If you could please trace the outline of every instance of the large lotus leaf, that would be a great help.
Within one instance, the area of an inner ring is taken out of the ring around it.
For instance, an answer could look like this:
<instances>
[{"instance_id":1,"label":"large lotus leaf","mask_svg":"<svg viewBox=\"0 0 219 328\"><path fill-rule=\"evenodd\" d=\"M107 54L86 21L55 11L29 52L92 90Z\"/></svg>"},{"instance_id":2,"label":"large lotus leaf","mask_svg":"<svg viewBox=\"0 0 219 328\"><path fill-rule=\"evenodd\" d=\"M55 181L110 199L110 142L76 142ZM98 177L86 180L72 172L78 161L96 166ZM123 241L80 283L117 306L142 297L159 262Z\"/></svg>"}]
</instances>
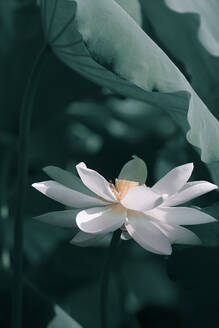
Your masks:
<instances>
[{"instance_id":1,"label":"large lotus leaf","mask_svg":"<svg viewBox=\"0 0 219 328\"><path fill-rule=\"evenodd\" d=\"M61 0L61 1L52 0L49 2L42 0L41 5L43 16L43 23L46 36L48 37L53 50L59 58L69 66L87 78L122 95L131 96L142 101L146 101L151 104L162 109L165 109L171 113L176 114L178 119L186 115L186 111L183 110L188 107L190 97L189 93L184 91L176 92L172 94L147 92L126 80L113 73L112 71L99 64L96 60L90 53L77 28L77 24L74 18L75 17L76 3L72 1Z\"/></svg>"},{"instance_id":2,"label":"large lotus leaf","mask_svg":"<svg viewBox=\"0 0 219 328\"><path fill-rule=\"evenodd\" d=\"M126 10L129 15L141 26L142 24L142 18L141 7L139 1L140 0L131 0L133 1L127 0L115 0L122 8Z\"/></svg>"},{"instance_id":3,"label":"large lotus leaf","mask_svg":"<svg viewBox=\"0 0 219 328\"><path fill-rule=\"evenodd\" d=\"M202 160L207 162L219 159L219 148L217 144L219 137L218 122L197 95L183 75L167 56L148 36L125 11L114 0L96 0L54 1L43 2L42 8L44 14L43 18L46 34L54 51L60 59L72 68L90 79L121 94L137 98L169 110L171 105L176 108L176 92L184 90L190 93L192 97L189 106L180 109L186 113L191 128L187 134L188 140L194 145L201 148L201 153ZM154 88L162 93L153 93ZM164 98L167 103L164 105Z\"/></svg>"},{"instance_id":4,"label":"large lotus leaf","mask_svg":"<svg viewBox=\"0 0 219 328\"><path fill-rule=\"evenodd\" d=\"M217 1L217 8L214 0L208 2L200 1L168 1L159 0L150 2L142 0L141 2L143 11L144 23L144 28L159 45L162 49L166 51L170 57L182 70L189 79L192 86L213 112L217 118L219 117L218 108L219 100L217 87L219 80L218 72L219 68L219 59L216 55L218 47L218 44L213 36L218 32L216 16L219 10L219 4ZM212 44L213 52L207 46L207 40L215 40ZM201 39L202 34L208 35L214 27L212 36L206 37ZM185 10L182 12L182 7Z\"/></svg>"},{"instance_id":5,"label":"large lotus leaf","mask_svg":"<svg viewBox=\"0 0 219 328\"><path fill-rule=\"evenodd\" d=\"M202 43L208 50L211 54L215 56L219 56L219 41L218 24L219 6L219 2L216 0L211 0L207 1L203 0L183 0L185 1L177 0L165 0L166 4L175 11L182 13L195 13L200 15L200 28L198 34L200 39Z\"/></svg>"}]
</instances>

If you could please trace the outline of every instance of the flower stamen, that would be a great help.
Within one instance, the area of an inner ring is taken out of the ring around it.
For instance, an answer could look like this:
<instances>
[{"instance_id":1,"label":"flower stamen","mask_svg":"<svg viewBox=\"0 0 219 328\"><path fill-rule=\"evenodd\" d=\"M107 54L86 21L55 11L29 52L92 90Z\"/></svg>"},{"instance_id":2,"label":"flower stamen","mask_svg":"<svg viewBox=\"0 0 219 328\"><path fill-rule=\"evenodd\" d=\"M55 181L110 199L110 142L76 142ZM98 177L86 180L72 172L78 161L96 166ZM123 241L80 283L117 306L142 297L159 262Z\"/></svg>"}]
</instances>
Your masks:
<instances>
[{"instance_id":1,"label":"flower stamen","mask_svg":"<svg viewBox=\"0 0 219 328\"><path fill-rule=\"evenodd\" d=\"M121 201L125 196L130 189L138 185L139 185L139 183L134 181L125 180L119 179L115 179L115 185L112 183L110 183L110 186L112 191L118 200Z\"/></svg>"}]
</instances>

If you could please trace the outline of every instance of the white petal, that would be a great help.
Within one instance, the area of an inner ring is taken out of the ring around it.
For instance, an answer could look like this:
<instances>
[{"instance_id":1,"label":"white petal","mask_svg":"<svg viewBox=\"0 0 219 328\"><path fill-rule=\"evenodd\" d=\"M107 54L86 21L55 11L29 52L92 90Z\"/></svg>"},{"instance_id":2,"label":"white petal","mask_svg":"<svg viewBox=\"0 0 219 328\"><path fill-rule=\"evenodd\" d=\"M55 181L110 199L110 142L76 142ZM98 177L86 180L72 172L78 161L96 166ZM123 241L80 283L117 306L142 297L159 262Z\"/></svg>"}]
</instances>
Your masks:
<instances>
[{"instance_id":1,"label":"white petal","mask_svg":"<svg viewBox=\"0 0 219 328\"><path fill-rule=\"evenodd\" d=\"M123 167L119 175L118 179L132 181L138 182L140 185L145 184L147 176L147 169L146 165L144 161L138 157L134 155L132 160L128 161Z\"/></svg>"},{"instance_id":2,"label":"white petal","mask_svg":"<svg viewBox=\"0 0 219 328\"><path fill-rule=\"evenodd\" d=\"M181 244L196 245L200 245L201 243L201 241L197 235L191 231L183 227L157 223L154 222L152 223L162 231L170 241L173 244Z\"/></svg>"},{"instance_id":3,"label":"white petal","mask_svg":"<svg viewBox=\"0 0 219 328\"><path fill-rule=\"evenodd\" d=\"M116 202L117 200L111 189L109 184L105 178L95 171L87 168L85 164L83 163L79 163L76 167L79 175L84 184L91 190L96 194L101 197L110 202Z\"/></svg>"},{"instance_id":4,"label":"white petal","mask_svg":"<svg viewBox=\"0 0 219 328\"><path fill-rule=\"evenodd\" d=\"M163 204L163 206L174 206L185 203L186 202L202 195L218 188L217 186L213 184L206 181L194 181L196 182L192 182L186 183L184 187L175 194L167 199Z\"/></svg>"},{"instance_id":5,"label":"white petal","mask_svg":"<svg viewBox=\"0 0 219 328\"><path fill-rule=\"evenodd\" d=\"M147 212L148 215L158 220L162 223L166 223L172 225L190 225L201 224L205 223L216 222L216 220L211 216L205 213L193 208L185 207L160 207L158 208L157 208Z\"/></svg>"},{"instance_id":6,"label":"white petal","mask_svg":"<svg viewBox=\"0 0 219 328\"><path fill-rule=\"evenodd\" d=\"M95 235L97 234L91 234L81 231L79 231L73 238L70 242L71 244L82 247L86 247L95 245L96 243L105 237L105 234L101 234Z\"/></svg>"},{"instance_id":7,"label":"white petal","mask_svg":"<svg viewBox=\"0 0 219 328\"><path fill-rule=\"evenodd\" d=\"M96 197L96 195L84 185L80 178L76 176L72 173L55 166L48 166L44 168L43 167L43 171L50 177L54 180L61 184L62 184L67 187L77 191L88 195L94 197Z\"/></svg>"},{"instance_id":8,"label":"white petal","mask_svg":"<svg viewBox=\"0 0 219 328\"><path fill-rule=\"evenodd\" d=\"M127 241L125 240L130 240L131 238L131 237L127 231L123 231L121 235L121 239Z\"/></svg>"},{"instance_id":9,"label":"white petal","mask_svg":"<svg viewBox=\"0 0 219 328\"><path fill-rule=\"evenodd\" d=\"M91 197L82 193L76 191L62 185L54 181L43 181L45 182L34 183L32 186L39 191L52 199L57 201L67 206L73 207L76 208L85 208L89 207L100 206L108 203L101 200L97 198Z\"/></svg>"},{"instance_id":10,"label":"white petal","mask_svg":"<svg viewBox=\"0 0 219 328\"><path fill-rule=\"evenodd\" d=\"M163 194L171 195L175 193L183 187L191 176L193 169L193 163L187 163L189 164L182 165L175 168L169 172L155 184L152 188L152 190L158 193Z\"/></svg>"},{"instance_id":11,"label":"white petal","mask_svg":"<svg viewBox=\"0 0 219 328\"><path fill-rule=\"evenodd\" d=\"M126 211L119 206L115 205L108 206L95 208L92 208L79 212L76 218L76 222L79 228L83 231L89 233L98 233L105 234L114 231L122 226L125 221L126 215Z\"/></svg>"},{"instance_id":12,"label":"white petal","mask_svg":"<svg viewBox=\"0 0 219 328\"><path fill-rule=\"evenodd\" d=\"M170 255L172 251L171 245L167 237L156 227L150 222L150 217L141 213L134 213L129 211L127 217L128 219L125 225L126 228L131 237L145 249L158 254L163 254Z\"/></svg>"},{"instance_id":13,"label":"white petal","mask_svg":"<svg viewBox=\"0 0 219 328\"><path fill-rule=\"evenodd\" d=\"M160 195L154 192L150 188L143 186L138 186L131 188L126 195L121 201L121 204L125 207L132 210L141 211L143 212L151 209L155 207L160 205L162 203L163 199Z\"/></svg>"},{"instance_id":14,"label":"white petal","mask_svg":"<svg viewBox=\"0 0 219 328\"><path fill-rule=\"evenodd\" d=\"M79 212L81 210L67 210L63 211L58 211L46 213L39 216L34 217L34 219L36 219L42 222L58 226L63 227L76 227L76 216Z\"/></svg>"}]
</instances>

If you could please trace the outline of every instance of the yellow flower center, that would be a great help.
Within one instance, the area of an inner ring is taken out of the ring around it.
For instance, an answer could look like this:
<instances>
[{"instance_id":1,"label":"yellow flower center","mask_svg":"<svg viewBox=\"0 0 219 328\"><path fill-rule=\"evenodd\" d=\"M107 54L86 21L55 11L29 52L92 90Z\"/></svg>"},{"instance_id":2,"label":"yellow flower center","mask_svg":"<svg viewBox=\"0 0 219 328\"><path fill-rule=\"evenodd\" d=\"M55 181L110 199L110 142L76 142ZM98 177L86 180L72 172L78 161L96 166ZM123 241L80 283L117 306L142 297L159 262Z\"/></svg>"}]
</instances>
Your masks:
<instances>
[{"instance_id":1,"label":"yellow flower center","mask_svg":"<svg viewBox=\"0 0 219 328\"><path fill-rule=\"evenodd\" d=\"M130 189L140 184L138 182L125 180L119 179L115 179L115 185L112 183L110 183L110 186L112 191L116 197L118 201L121 201Z\"/></svg>"}]
</instances>

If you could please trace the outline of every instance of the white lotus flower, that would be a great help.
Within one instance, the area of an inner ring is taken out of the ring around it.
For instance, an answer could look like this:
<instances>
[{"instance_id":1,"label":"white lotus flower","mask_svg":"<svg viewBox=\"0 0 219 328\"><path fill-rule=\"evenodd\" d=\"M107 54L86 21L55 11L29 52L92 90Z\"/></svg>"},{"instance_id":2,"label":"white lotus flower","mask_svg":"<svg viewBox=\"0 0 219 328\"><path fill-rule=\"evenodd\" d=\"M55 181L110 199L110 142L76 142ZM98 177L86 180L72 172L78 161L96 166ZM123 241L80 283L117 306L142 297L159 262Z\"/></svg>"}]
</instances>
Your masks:
<instances>
[{"instance_id":1,"label":"white lotus flower","mask_svg":"<svg viewBox=\"0 0 219 328\"><path fill-rule=\"evenodd\" d=\"M114 184L108 181L97 172L86 167L85 163L80 163L76 166L80 179L71 173L53 166L48 167L43 170L55 181L47 181L33 184L33 187L49 197L65 205L74 208L71 210L61 211L44 214L35 218L41 221L65 227L73 227L77 225L80 229L79 233L72 239L71 243L81 246L87 246L102 238L108 233L119 229L123 231L121 236L124 240L132 238L145 249L158 254L171 254L172 250L171 244L177 243L194 245L200 243L199 238L192 232L180 225L189 225L207 223L216 221L213 217L196 209L188 207L174 207L217 188L217 186L206 181L187 182L193 170L193 164L191 163L180 166L172 170L160 180L151 188L146 186L147 169L144 161L133 155L133 159L124 166Z\"/></svg>"}]
</instances>

